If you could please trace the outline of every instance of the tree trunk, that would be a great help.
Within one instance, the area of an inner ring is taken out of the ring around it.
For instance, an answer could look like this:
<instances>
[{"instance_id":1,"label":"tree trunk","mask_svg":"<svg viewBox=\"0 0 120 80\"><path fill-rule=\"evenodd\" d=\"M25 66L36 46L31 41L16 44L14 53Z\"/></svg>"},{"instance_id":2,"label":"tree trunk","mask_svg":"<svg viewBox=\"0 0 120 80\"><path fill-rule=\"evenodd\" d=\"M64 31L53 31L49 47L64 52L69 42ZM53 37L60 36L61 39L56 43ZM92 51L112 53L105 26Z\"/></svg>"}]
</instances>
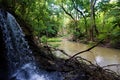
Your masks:
<instances>
[{"instance_id":1,"label":"tree trunk","mask_svg":"<svg viewBox=\"0 0 120 80\"><path fill-rule=\"evenodd\" d=\"M96 33L98 36L98 32L95 21L95 12L94 8L96 1L97 0L91 0L90 4L91 14L91 26L89 32L90 30L89 34L90 32L89 36L90 34L90 40L93 41L94 41L94 34Z\"/></svg>"},{"instance_id":2,"label":"tree trunk","mask_svg":"<svg viewBox=\"0 0 120 80\"><path fill-rule=\"evenodd\" d=\"M86 35L88 33L87 28L87 20L85 16L82 12L83 11L81 11L76 7L74 7L76 11L78 11L82 16L84 20L85 29Z\"/></svg>"}]
</instances>

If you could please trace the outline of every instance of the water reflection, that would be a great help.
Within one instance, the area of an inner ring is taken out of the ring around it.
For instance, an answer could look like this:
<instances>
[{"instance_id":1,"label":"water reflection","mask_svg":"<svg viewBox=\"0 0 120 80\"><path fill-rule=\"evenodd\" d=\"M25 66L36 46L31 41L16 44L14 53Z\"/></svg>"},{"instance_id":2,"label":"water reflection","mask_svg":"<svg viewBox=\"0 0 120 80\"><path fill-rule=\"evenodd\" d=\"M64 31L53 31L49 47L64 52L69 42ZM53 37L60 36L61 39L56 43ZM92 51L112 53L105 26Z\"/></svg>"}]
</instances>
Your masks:
<instances>
[{"instance_id":1,"label":"water reflection","mask_svg":"<svg viewBox=\"0 0 120 80\"><path fill-rule=\"evenodd\" d=\"M104 62L104 61L103 57L99 56L96 56L95 59L97 61L94 61L98 63L96 64L102 63L100 62Z\"/></svg>"}]
</instances>

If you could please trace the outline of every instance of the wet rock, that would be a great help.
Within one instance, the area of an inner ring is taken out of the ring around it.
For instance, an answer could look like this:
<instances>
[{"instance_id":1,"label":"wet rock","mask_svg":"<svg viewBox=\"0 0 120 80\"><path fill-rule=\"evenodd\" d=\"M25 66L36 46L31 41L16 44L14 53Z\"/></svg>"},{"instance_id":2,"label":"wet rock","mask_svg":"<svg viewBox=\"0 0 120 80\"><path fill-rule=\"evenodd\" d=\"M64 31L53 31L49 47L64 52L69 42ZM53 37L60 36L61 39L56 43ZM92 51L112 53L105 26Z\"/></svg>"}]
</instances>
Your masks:
<instances>
[{"instance_id":1,"label":"wet rock","mask_svg":"<svg viewBox=\"0 0 120 80\"><path fill-rule=\"evenodd\" d=\"M8 72L8 66L5 52L6 50L5 49L4 42L2 37L3 35L0 27L0 80L7 80Z\"/></svg>"}]
</instances>

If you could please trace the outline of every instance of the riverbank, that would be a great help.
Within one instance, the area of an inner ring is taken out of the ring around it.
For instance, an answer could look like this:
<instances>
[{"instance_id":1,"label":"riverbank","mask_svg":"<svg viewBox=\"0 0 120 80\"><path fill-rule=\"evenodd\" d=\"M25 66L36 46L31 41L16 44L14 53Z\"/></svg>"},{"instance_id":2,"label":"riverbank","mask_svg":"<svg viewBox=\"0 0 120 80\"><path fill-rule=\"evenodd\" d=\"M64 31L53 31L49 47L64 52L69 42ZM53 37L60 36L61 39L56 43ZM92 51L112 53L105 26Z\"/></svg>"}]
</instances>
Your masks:
<instances>
[{"instance_id":1,"label":"riverbank","mask_svg":"<svg viewBox=\"0 0 120 80\"><path fill-rule=\"evenodd\" d=\"M107 48L111 48L120 49L120 42L115 42L117 43L112 42L109 40L106 39L102 41L98 46ZM95 42L91 41L90 41L86 39L75 39L71 37L66 37L65 39L69 40L70 41L79 43L88 44L92 45L100 41L97 40L93 41Z\"/></svg>"}]
</instances>

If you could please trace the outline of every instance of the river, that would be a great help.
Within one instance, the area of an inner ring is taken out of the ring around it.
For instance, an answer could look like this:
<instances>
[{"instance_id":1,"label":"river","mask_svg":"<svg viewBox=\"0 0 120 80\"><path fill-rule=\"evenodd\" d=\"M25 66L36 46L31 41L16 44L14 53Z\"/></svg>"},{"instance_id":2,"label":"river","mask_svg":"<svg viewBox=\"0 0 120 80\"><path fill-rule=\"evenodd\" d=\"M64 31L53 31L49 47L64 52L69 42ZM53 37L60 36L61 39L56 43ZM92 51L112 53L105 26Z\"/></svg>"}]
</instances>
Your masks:
<instances>
[{"instance_id":1,"label":"river","mask_svg":"<svg viewBox=\"0 0 120 80\"><path fill-rule=\"evenodd\" d=\"M84 58L90 61L95 64L97 64L101 66L104 66L114 64L120 64L120 50L111 48L99 47L95 47L95 48L90 51L91 52L86 52L79 55L80 56L83 58ZM67 53L72 56L73 55L76 53L86 49L90 47L89 46L85 44L74 42L69 41L66 39L62 39L62 42L58 42L57 41L57 45L59 43L60 45L58 48L63 50ZM110 67L106 67L117 72L120 73L120 66L108 66ZM57 56L61 57L65 57L62 53L58 52L57 51ZM56 43L52 43L55 44L56 44Z\"/></svg>"}]
</instances>

